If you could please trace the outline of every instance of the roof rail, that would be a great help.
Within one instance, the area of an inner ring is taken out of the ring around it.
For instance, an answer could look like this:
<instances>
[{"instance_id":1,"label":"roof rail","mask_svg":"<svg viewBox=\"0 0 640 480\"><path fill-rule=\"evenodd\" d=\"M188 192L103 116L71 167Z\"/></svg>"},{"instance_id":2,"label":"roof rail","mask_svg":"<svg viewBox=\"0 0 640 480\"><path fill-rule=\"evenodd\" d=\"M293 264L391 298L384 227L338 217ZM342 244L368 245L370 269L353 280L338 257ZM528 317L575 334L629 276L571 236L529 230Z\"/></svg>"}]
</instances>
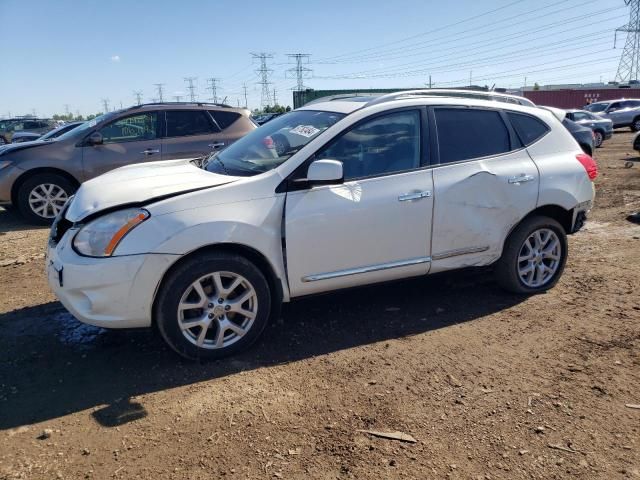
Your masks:
<instances>
[{"instance_id":1,"label":"roof rail","mask_svg":"<svg viewBox=\"0 0 640 480\"><path fill-rule=\"evenodd\" d=\"M351 98L365 97L369 97L377 95L382 95L381 91L377 93L376 92L362 93L355 92L353 93L339 94L322 97L313 100L305 104L305 106L323 102L339 100Z\"/></svg>"},{"instance_id":2,"label":"roof rail","mask_svg":"<svg viewBox=\"0 0 640 480\"><path fill-rule=\"evenodd\" d=\"M136 109L142 107L148 106L167 105L187 105L210 106L214 106L228 108L235 108L227 104L207 102L152 102L148 103L144 103L139 105L130 106L127 110Z\"/></svg>"},{"instance_id":3,"label":"roof rail","mask_svg":"<svg viewBox=\"0 0 640 480\"><path fill-rule=\"evenodd\" d=\"M367 103L366 107L388 102L404 97L419 96L446 96L468 98L497 97L519 99L523 97L487 90L443 89L418 89L412 90L400 91L383 95L374 99Z\"/></svg>"}]
</instances>

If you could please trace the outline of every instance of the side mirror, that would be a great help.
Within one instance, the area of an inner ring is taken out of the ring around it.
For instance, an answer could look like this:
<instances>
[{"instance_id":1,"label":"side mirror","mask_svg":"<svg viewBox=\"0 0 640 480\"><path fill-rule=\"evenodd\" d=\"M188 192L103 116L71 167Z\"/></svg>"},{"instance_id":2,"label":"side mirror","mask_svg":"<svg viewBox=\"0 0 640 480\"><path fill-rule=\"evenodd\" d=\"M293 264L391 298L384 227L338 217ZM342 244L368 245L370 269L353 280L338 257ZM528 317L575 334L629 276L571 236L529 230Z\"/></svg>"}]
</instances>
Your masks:
<instances>
[{"instance_id":1,"label":"side mirror","mask_svg":"<svg viewBox=\"0 0 640 480\"><path fill-rule=\"evenodd\" d=\"M103 138L102 134L100 132L94 131L87 139L87 145L95 146L98 145L102 145L104 141Z\"/></svg>"},{"instance_id":2,"label":"side mirror","mask_svg":"<svg viewBox=\"0 0 640 480\"><path fill-rule=\"evenodd\" d=\"M317 184L315 185L342 183L344 176L342 162L335 160L323 159L325 160L317 160L311 163L308 169L306 180L311 184Z\"/></svg>"}]
</instances>

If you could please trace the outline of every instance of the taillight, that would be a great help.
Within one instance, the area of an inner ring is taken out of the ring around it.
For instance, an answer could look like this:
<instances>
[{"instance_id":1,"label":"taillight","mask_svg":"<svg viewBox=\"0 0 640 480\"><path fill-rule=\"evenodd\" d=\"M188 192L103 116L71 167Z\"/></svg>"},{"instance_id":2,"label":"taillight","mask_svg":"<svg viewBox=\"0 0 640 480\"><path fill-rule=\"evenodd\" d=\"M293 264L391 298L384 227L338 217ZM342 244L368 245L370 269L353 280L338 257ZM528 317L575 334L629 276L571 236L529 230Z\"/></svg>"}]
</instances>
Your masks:
<instances>
[{"instance_id":1,"label":"taillight","mask_svg":"<svg viewBox=\"0 0 640 480\"><path fill-rule=\"evenodd\" d=\"M585 169L589 179L593 181L597 176L598 172L597 165L594 159L590 156L584 153L576 155L576 159L580 162Z\"/></svg>"}]
</instances>

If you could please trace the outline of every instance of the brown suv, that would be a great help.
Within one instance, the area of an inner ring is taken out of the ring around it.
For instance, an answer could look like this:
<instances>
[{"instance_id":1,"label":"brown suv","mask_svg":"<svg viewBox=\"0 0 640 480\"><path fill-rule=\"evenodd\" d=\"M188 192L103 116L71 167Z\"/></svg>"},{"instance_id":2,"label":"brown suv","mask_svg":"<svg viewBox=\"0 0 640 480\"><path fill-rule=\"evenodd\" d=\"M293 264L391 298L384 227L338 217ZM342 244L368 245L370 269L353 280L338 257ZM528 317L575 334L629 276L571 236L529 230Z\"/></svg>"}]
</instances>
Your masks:
<instances>
[{"instance_id":1,"label":"brown suv","mask_svg":"<svg viewBox=\"0 0 640 480\"><path fill-rule=\"evenodd\" d=\"M82 182L119 167L135 163L163 160L200 158L225 147L256 128L248 110L218 104L196 103L164 103L142 105L107 113L72 130L54 140L0 146L0 204L14 204L27 219L35 223L50 223L65 203Z\"/></svg>"}]
</instances>

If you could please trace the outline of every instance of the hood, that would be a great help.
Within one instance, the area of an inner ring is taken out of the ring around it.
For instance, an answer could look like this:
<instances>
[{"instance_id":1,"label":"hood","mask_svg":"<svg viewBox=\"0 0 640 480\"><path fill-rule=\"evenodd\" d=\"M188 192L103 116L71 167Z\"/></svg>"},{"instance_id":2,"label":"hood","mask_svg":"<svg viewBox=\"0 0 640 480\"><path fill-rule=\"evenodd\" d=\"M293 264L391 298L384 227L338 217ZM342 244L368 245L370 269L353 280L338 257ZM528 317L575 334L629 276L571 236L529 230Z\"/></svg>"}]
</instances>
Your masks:
<instances>
[{"instance_id":1,"label":"hood","mask_svg":"<svg viewBox=\"0 0 640 480\"><path fill-rule=\"evenodd\" d=\"M16 143L1 145L0 148L0 155L4 155L24 149L38 147L47 145L52 143L50 141L38 140L33 141Z\"/></svg>"},{"instance_id":2,"label":"hood","mask_svg":"<svg viewBox=\"0 0 640 480\"><path fill-rule=\"evenodd\" d=\"M160 161L130 165L113 170L83 183L75 195L65 215L69 221L76 222L85 218L90 215L100 211L123 205L141 204L190 191L217 186L237 180L239 178L207 172L195 166L188 160L175 160L173 161Z\"/></svg>"}]
</instances>

